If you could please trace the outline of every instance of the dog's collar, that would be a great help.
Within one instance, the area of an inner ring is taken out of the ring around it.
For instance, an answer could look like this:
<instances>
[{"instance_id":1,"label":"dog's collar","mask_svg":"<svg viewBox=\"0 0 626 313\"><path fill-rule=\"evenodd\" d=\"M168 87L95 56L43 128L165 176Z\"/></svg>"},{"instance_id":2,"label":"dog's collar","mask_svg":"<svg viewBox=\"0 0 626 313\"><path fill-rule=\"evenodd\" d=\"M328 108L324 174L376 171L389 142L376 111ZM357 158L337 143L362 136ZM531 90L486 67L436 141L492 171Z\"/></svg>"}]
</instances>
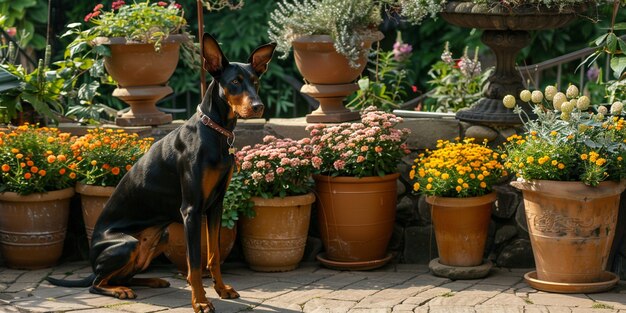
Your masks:
<instances>
[{"instance_id":1,"label":"dog's collar","mask_svg":"<svg viewBox=\"0 0 626 313\"><path fill-rule=\"evenodd\" d=\"M197 112L200 118L200 121L206 126L211 128L226 137L227 137L227 143L229 146L229 153L234 154L236 149L234 147L235 138L235 134L221 126L215 122L208 116L202 111L200 106L197 107Z\"/></svg>"}]
</instances>

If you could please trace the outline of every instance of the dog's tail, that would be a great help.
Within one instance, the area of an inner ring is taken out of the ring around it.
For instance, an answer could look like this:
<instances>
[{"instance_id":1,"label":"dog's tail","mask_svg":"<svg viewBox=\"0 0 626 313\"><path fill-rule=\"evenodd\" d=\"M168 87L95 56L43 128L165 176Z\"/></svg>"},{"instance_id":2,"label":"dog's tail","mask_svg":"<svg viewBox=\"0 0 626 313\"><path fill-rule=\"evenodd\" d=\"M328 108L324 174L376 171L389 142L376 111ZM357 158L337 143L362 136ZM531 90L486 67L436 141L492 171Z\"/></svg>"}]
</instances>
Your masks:
<instances>
[{"instance_id":1,"label":"dog's tail","mask_svg":"<svg viewBox=\"0 0 626 313\"><path fill-rule=\"evenodd\" d=\"M45 278L46 280L52 284L57 286L68 287L87 287L91 286L96 276L92 273L91 275L82 279L78 280L69 280L57 279L49 276Z\"/></svg>"}]
</instances>

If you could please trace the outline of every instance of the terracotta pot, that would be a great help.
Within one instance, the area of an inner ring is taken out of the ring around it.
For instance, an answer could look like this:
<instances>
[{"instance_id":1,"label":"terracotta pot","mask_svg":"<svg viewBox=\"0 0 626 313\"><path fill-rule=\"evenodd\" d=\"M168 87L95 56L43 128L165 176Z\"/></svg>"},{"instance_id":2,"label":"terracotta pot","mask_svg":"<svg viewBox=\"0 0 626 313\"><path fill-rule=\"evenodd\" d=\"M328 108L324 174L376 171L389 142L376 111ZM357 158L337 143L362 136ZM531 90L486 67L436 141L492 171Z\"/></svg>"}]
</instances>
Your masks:
<instances>
[{"instance_id":1,"label":"terracotta pot","mask_svg":"<svg viewBox=\"0 0 626 313\"><path fill-rule=\"evenodd\" d=\"M105 67L107 71L117 82L122 87L128 87L152 85L165 85L175 70L179 59L179 50L181 42L187 40L187 37L183 35L169 35L163 42L159 52L155 51L154 44L147 44L127 42L126 38L120 37L107 38L105 37L99 37L95 39L96 44L106 45L110 48L111 52L110 56L105 57Z\"/></svg>"},{"instance_id":2,"label":"terracotta pot","mask_svg":"<svg viewBox=\"0 0 626 313\"><path fill-rule=\"evenodd\" d=\"M81 195L81 201L82 213L89 245L91 245L91 239L96 222L102 211L106 203L115 190L115 187L110 187L90 185L79 183L78 182L75 188L76 192Z\"/></svg>"},{"instance_id":3,"label":"terracotta pot","mask_svg":"<svg viewBox=\"0 0 626 313\"><path fill-rule=\"evenodd\" d=\"M271 272L287 271L295 269L303 257L307 238L310 220L311 204L316 200L313 193L303 195L268 199L257 197L250 198L254 203L254 210L257 215L253 218L243 217L239 223L241 235L241 242L244 256L250 268L256 271Z\"/></svg>"},{"instance_id":4,"label":"terracotta pot","mask_svg":"<svg viewBox=\"0 0 626 313\"><path fill-rule=\"evenodd\" d=\"M170 35L162 41L161 49L156 52L153 44L147 44L127 42L125 38L112 38L100 37L96 38L95 43L101 45L107 45L111 51L111 55L104 58L107 72L118 82L118 87L113 91L112 95L122 100L130 106L130 111L116 117L116 125L123 126L160 125L172 122L172 115L164 113L157 109L156 102L173 92L172 88L167 86L167 82L175 70L179 59L179 50L181 42L188 39L185 35Z\"/></svg>"},{"instance_id":5,"label":"terracotta pot","mask_svg":"<svg viewBox=\"0 0 626 313\"><path fill-rule=\"evenodd\" d=\"M165 256L172 262L181 273L187 273L186 246L186 240L184 234L183 224L179 223L173 223L168 226L169 237L167 246L164 252ZM237 229L236 225L232 229L225 227L221 227L219 239L220 259L220 263L223 263L230 253L234 245L237 233ZM201 253L202 259L201 264L205 265L208 261L207 234L206 220L202 220L201 241ZM207 270L204 274L210 277L210 274Z\"/></svg>"},{"instance_id":6,"label":"terracotta pot","mask_svg":"<svg viewBox=\"0 0 626 313\"><path fill-rule=\"evenodd\" d=\"M620 194L626 187L626 182L603 182L594 188L579 182L569 182L537 180L524 182L515 181L510 184L523 191L525 210L537 272L537 278L543 281L563 283L593 283L603 281L605 277L604 272L614 235L619 205Z\"/></svg>"},{"instance_id":7,"label":"terracotta pot","mask_svg":"<svg viewBox=\"0 0 626 313\"><path fill-rule=\"evenodd\" d=\"M70 200L74 193L74 188L66 188L66 189L22 196L13 192L0 193L0 233L1 253L7 267L21 269L37 269L49 267L55 265L61 256L67 228Z\"/></svg>"},{"instance_id":8,"label":"terracotta pot","mask_svg":"<svg viewBox=\"0 0 626 313\"><path fill-rule=\"evenodd\" d=\"M494 192L483 196L466 198L454 198L430 196L426 198L427 203L431 204L432 218L437 244L440 264L465 267L477 266L482 263L493 204L496 199L496 193Z\"/></svg>"},{"instance_id":9,"label":"terracotta pot","mask_svg":"<svg viewBox=\"0 0 626 313\"><path fill-rule=\"evenodd\" d=\"M319 175L314 175L316 193L318 197L317 205L321 236L326 252L326 258L333 261L348 262L355 262L378 260L384 258L387 253L387 247L392 234L395 220L397 197L397 181L399 174L395 173L380 177L366 177L362 178L348 177L334 177Z\"/></svg>"}]
</instances>

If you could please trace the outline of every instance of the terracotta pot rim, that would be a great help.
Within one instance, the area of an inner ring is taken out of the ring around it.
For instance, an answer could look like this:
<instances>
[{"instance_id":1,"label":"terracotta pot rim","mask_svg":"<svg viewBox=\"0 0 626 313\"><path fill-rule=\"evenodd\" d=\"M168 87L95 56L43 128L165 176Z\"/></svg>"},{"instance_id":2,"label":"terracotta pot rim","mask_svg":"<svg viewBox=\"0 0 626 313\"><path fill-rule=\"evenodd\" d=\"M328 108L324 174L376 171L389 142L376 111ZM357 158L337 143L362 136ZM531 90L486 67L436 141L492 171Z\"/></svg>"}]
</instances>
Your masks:
<instances>
[{"instance_id":1,"label":"terracotta pot rim","mask_svg":"<svg viewBox=\"0 0 626 313\"><path fill-rule=\"evenodd\" d=\"M85 184L80 182L78 182L75 187L75 192L83 195L94 196L111 196L115 190L116 186L105 186Z\"/></svg>"},{"instance_id":2,"label":"terracotta pot rim","mask_svg":"<svg viewBox=\"0 0 626 313\"><path fill-rule=\"evenodd\" d=\"M588 7L586 3L577 4L567 5L561 8L557 7L548 7L544 5L537 5L531 4L509 7L502 5L492 5L484 3L474 3L470 1L448 1L442 13L453 13L484 15L503 15L508 16L533 15L545 15L549 16L556 15L568 15L577 14L587 9ZM463 6L460 10L456 10L459 5Z\"/></svg>"},{"instance_id":3,"label":"terracotta pot rim","mask_svg":"<svg viewBox=\"0 0 626 313\"><path fill-rule=\"evenodd\" d=\"M329 35L301 35L291 42L296 44L319 43L329 43L333 44L335 42L333 38ZM366 42L375 42L383 39L384 37L383 33L379 31L368 32L363 35L362 39Z\"/></svg>"},{"instance_id":4,"label":"terracotta pot rim","mask_svg":"<svg viewBox=\"0 0 626 313\"><path fill-rule=\"evenodd\" d=\"M152 43L147 43L141 42L131 41L124 37L97 37L92 41L97 45L155 45ZM162 40L162 43L177 43L189 40L188 39L187 35L183 34L171 34Z\"/></svg>"},{"instance_id":5,"label":"terracotta pot rim","mask_svg":"<svg viewBox=\"0 0 626 313\"><path fill-rule=\"evenodd\" d=\"M255 206L261 206L282 207L311 204L315 202L316 198L313 192L308 193L303 195L287 196L283 198L278 197L267 199L260 197L251 197L251 199L254 203Z\"/></svg>"},{"instance_id":6,"label":"terracotta pot rim","mask_svg":"<svg viewBox=\"0 0 626 313\"><path fill-rule=\"evenodd\" d=\"M512 186L525 192L539 192L549 196L578 200L584 200L586 201L597 198L602 198L621 194L626 188L626 180L620 180L619 182L611 181L604 181L595 187L589 186L579 181L564 181L542 180L527 180L523 181L515 181L509 182Z\"/></svg>"},{"instance_id":7,"label":"terracotta pot rim","mask_svg":"<svg viewBox=\"0 0 626 313\"><path fill-rule=\"evenodd\" d=\"M369 176L360 178L351 176L333 176L317 174L312 175L315 181L316 180L328 182L344 183L363 182L377 182L397 179L400 175L400 173L391 173L384 176Z\"/></svg>"},{"instance_id":8,"label":"terracotta pot rim","mask_svg":"<svg viewBox=\"0 0 626 313\"><path fill-rule=\"evenodd\" d=\"M0 201L25 202L40 202L54 200L65 199L69 198L73 196L75 192L73 187L69 187L64 189L45 192L46 193L36 193L25 195L21 195L17 193L13 192L6 192L0 193Z\"/></svg>"},{"instance_id":9,"label":"terracotta pot rim","mask_svg":"<svg viewBox=\"0 0 626 313\"><path fill-rule=\"evenodd\" d=\"M495 201L497 197L497 192L493 191L490 193L485 195L472 197L458 198L452 197L430 196L425 197L428 204L440 206L450 206L454 207L465 206L476 206L490 203Z\"/></svg>"}]
</instances>

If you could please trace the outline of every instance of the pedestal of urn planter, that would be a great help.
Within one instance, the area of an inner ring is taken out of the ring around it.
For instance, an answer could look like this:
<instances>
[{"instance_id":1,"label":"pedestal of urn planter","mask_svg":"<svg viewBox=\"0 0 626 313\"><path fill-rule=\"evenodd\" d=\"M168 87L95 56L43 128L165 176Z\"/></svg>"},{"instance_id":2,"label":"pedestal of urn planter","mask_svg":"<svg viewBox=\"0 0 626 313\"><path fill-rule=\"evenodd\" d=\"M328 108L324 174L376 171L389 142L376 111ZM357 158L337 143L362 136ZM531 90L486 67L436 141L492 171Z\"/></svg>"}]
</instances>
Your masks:
<instances>
[{"instance_id":1,"label":"pedestal of urn planter","mask_svg":"<svg viewBox=\"0 0 626 313\"><path fill-rule=\"evenodd\" d=\"M469 28L475 28L484 30L480 40L494 52L496 59L495 72L488 78L489 83L483 97L470 108L456 113L457 119L468 122L475 123L503 125L510 125L521 124L519 116L510 109L505 108L501 99L508 94L518 97L520 92L524 87L523 80L516 68L515 59L520 50L530 43L530 36L529 31L557 28L564 26L576 18L586 7L582 5L548 8L544 6L531 5L514 7L496 6L459 1L449 1L441 14L442 18L453 25ZM522 108L532 119L533 115L531 107L522 102L518 99L518 103L523 104Z\"/></svg>"},{"instance_id":2,"label":"pedestal of urn planter","mask_svg":"<svg viewBox=\"0 0 626 313\"><path fill-rule=\"evenodd\" d=\"M349 110L343 106L343 102L344 98L359 89L358 88L357 84L320 85L318 84L304 84L300 91L314 98L320 102L320 106L314 111L306 116L307 123L338 123L348 121L358 120L360 116L359 112Z\"/></svg>"},{"instance_id":3,"label":"pedestal of urn planter","mask_svg":"<svg viewBox=\"0 0 626 313\"><path fill-rule=\"evenodd\" d=\"M129 111L118 116L115 121L117 126L131 126L154 125L160 125L172 122L172 115L164 113L158 110L156 106L156 102L173 92L172 88L168 86L136 86L134 87L119 87L114 90L112 95L122 100L132 108Z\"/></svg>"}]
</instances>

